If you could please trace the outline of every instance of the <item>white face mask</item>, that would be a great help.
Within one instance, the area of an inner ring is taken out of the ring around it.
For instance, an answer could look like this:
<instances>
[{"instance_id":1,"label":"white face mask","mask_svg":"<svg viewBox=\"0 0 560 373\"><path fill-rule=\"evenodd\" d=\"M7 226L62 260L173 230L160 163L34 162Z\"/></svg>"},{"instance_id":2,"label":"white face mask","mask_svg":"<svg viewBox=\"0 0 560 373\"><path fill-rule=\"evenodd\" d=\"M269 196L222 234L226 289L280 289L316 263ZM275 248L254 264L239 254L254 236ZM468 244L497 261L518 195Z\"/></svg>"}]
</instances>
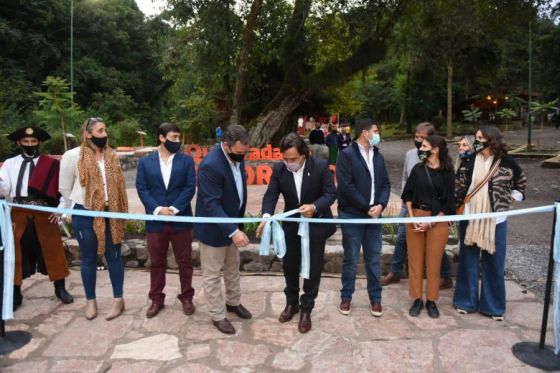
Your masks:
<instances>
[{"instance_id":1,"label":"white face mask","mask_svg":"<svg viewBox=\"0 0 560 373\"><path fill-rule=\"evenodd\" d=\"M284 161L284 163L287 169L292 172L296 172L301 168L303 164L300 159L300 161L292 162L288 162Z\"/></svg>"},{"instance_id":2,"label":"white face mask","mask_svg":"<svg viewBox=\"0 0 560 373\"><path fill-rule=\"evenodd\" d=\"M378 145L380 142L380 137L379 133L375 133L371 139L369 139L370 146L373 146L371 147Z\"/></svg>"}]
</instances>

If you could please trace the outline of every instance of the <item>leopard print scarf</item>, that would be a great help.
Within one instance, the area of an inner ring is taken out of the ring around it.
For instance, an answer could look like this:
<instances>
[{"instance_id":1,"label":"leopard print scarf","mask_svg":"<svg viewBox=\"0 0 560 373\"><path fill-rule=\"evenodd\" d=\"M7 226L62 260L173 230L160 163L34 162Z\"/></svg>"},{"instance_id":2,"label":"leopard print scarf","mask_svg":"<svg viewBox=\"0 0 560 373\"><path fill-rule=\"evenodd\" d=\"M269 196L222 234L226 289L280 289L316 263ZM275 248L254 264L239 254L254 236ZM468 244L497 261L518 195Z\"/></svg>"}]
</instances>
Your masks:
<instances>
[{"instance_id":1,"label":"leopard print scarf","mask_svg":"<svg viewBox=\"0 0 560 373\"><path fill-rule=\"evenodd\" d=\"M103 179L96 160L94 151L88 145L82 144L80 150L80 154L78 166L80 180L80 184L84 191L83 195L84 199L84 207L89 210L96 211L103 211L106 209L105 202L105 193L103 183ZM128 212L128 203L124 179L117 155L112 149L106 147L104 151L104 162L107 186L108 202L107 210L111 212ZM98 246L97 251L99 255L104 254L106 245L105 226L105 218L101 217L95 217L93 221L93 228L98 241ZM118 244L122 242L124 236L125 220L121 219L110 219L110 226L113 244Z\"/></svg>"}]
</instances>

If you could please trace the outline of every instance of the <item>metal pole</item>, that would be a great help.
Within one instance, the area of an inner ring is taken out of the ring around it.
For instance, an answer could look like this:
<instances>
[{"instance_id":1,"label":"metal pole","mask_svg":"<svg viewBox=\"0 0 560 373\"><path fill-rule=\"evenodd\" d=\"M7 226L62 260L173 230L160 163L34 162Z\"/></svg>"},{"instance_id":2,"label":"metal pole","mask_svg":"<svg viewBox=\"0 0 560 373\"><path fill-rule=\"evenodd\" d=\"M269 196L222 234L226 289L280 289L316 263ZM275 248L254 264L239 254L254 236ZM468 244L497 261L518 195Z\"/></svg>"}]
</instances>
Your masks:
<instances>
[{"instance_id":1,"label":"metal pole","mask_svg":"<svg viewBox=\"0 0 560 373\"><path fill-rule=\"evenodd\" d=\"M528 136L527 149L530 150L532 149L531 127L532 125L531 114L532 92L532 24L530 21L529 26L529 43L528 50L529 58L528 62L529 66L528 71L528 106L527 110L528 116L527 122L528 132Z\"/></svg>"},{"instance_id":2,"label":"metal pole","mask_svg":"<svg viewBox=\"0 0 560 373\"><path fill-rule=\"evenodd\" d=\"M552 229L550 250L548 266L548 271L546 285L544 304L541 332L539 345L539 349L543 350L545 347L545 343L548 320L549 309L551 297L552 289L552 283L554 272L554 249L555 233L555 229L557 218L556 210L555 208L554 213Z\"/></svg>"},{"instance_id":3,"label":"metal pole","mask_svg":"<svg viewBox=\"0 0 560 373\"><path fill-rule=\"evenodd\" d=\"M74 78L73 57L73 26L74 6L74 2L75 1L71 0L70 22L70 82L71 96L72 104L74 101L74 87L73 82Z\"/></svg>"}]
</instances>

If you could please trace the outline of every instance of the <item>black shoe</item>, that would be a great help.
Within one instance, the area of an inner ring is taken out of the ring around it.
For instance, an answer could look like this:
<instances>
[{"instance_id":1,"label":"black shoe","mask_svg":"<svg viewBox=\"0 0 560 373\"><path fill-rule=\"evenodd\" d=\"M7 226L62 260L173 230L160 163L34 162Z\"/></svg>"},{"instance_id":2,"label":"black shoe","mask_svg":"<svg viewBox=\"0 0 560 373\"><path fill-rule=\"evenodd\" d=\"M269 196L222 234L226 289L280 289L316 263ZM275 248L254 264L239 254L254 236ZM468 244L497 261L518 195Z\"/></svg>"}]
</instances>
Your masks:
<instances>
[{"instance_id":1,"label":"black shoe","mask_svg":"<svg viewBox=\"0 0 560 373\"><path fill-rule=\"evenodd\" d=\"M20 305L21 307L22 301L21 286L17 285L14 285L13 296L13 311L15 311Z\"/></svg>"},{"instance_id":2,"label":"black shoe","mask_svg":"<svg viewBox=\"0 0 560 373\"><path fill-rule=\"evenodd\" d=\"M59 280L55 280L54 282L55 292L56 297L60 299L64 304L68 304L73 303L73 297L69 294L65 288L65 282L64 278Z\"/></svg>"},{"instance_id":3,"label":"black shoe","mask_svg":"<svg viewBox=\"0 0 560 373\"><path fill-rule=\"evenodd\" d=\"M415 299L413 303L409 310L409 315L413 317L417 317L420 313L424 306L423 300L421 299Z\"/></svg>"},{"instance_id":4,"label":"black shoe","mask_svg":"<svg viewBox=\"0 0 560 373\"><path fill-rule=\"evenodd\" d=\"M435 319L439 318L440 314L438 309L434 301L426 301L426 306L427 312L430 317Z\"/></svg>"}]
</instances>

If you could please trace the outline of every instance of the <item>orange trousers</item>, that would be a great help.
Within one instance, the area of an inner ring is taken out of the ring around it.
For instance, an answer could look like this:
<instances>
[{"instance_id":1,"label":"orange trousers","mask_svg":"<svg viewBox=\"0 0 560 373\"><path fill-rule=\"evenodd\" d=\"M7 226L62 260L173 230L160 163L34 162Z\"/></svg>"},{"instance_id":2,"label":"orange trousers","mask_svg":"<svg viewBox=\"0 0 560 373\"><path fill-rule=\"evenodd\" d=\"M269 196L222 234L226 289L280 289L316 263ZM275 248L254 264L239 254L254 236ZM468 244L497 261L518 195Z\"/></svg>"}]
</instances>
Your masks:
<instances>
[{"instance_id":1,"label":"orange trousers","mask_svg":"<svg viewBox=\"0 0 560 373\"><path fill-rule=\"evenodd\" d=\"M440 269L442 259L448 239L449 231L449 226L447 222L442 222L438 223L433 223L433 226L425 232L413 232L413 224L406 224L406 234L408 254L409 288L409 294L411 298L416 299L422 298L423 290L423 281L424 265L426 269L426 299L430 301L434 301L438 299L439 295ZM420 217L431 216L431 212L415 209L413 209L414 217Z\"/></svg>"},{"instance_id":2,"label":"orange trousers","mask_svg":"<svg viewBox=\"0 0 560 373\"><path fill-rule=\"evenodd\" d=\"M51 213L18 208L13 207L12 210L12 222L14 229L15 253L15 275L14 284L21 286L23 278L21 240L28 223L28 219L33 218L35 225L37 234L46 268L50 281L53 281L66 278L70 274L60 233L59 225L49 222L48 218Z\"/></svg>"}]
</instances>

